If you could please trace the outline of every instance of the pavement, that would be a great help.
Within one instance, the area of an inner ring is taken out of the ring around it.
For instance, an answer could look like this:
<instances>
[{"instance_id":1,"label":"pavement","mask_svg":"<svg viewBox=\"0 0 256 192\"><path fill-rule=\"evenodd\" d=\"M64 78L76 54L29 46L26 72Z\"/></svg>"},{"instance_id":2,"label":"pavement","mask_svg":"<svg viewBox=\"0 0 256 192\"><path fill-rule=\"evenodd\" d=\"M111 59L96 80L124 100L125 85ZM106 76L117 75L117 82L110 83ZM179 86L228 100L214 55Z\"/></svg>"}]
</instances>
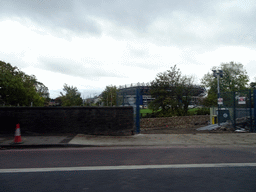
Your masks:
<instances>
[{"instance_id":1,"label":"pavement","mask_svg":"<svg viewBox=\"0 0 256 192\"><path fill-rule=\"evenodd\" d=\"M137 134L129 136L105 136L89 135L79 134L70 136L64 135L52 136L21 136L22 140L22 144L13 144L14 136L6 136L0 135L0 149L11 148L36 148L59 147L103 147L118 146L122 147L129 146L222 146L226 145L231 146L251 146L256 147L256 133L200 133L201 132L194 134Z\"/></svg>"},{"instance_id":2,"label":"pavement","mask_svg":"<svg viewBox=\"0 0 256 192\"><path fill-rule=\"evenodd\" d=\"M224 123L220 123L220 125L216 124L212 124L207 126L201 127L197 129L198 131L203 130L212 130L218 128L220 126L222 126L226 124L226 122Z\"/></svg>"}]
</instances>

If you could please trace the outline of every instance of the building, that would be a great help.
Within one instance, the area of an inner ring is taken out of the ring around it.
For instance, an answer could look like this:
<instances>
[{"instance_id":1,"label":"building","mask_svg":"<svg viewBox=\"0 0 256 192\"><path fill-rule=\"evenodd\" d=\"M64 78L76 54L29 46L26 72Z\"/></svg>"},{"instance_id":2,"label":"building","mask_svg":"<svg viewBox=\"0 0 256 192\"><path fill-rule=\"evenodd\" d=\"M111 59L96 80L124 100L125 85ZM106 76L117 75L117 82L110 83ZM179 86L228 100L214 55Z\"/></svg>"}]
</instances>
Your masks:
<instances>
[{"instance_id":1,"label":"building","mask_svg":"<svg viewBox=\"0 0 256 192\"><path fill-rule=\"evenodd\" d=\"M140 93L140 104L141 108L147 108L149 103L155 99L155 98L152 97L150 93L150 84L148 83L146 84L142 83L138 83L136 84L127 85L123 86L119 86L118 99L118 105L125 105L123 106L135 105L136 103L136 90L138 89ZM205 96L206 95L206 91L204 87L196 85L194 85L193 93L192 98L190 104L190 106L196 106L198 103L199 99Z\"/></svg>"},{"instance_id":2,"label":"building","mask_svg":"<svg viewBox=\"0 0 256 192\"><path fill-rule=\"evenodd\" d=\"M52 98L49 102L48 106L61 106L61 104L57 101L59 100L53 99Z\"/></svg>"}]
</instances>

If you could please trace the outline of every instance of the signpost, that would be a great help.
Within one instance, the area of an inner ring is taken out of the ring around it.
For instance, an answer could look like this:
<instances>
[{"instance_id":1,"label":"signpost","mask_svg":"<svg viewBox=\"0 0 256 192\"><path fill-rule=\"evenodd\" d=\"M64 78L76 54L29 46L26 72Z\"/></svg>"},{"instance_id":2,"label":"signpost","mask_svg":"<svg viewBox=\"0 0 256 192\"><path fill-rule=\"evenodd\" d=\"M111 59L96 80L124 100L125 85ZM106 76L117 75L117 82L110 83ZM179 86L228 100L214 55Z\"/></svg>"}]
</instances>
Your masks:
<instances>
[{"instance_id":1,"label":"signpost","mask_svg":"<svg viewBox=\"0 0 256 192\"><path fill-rule=\"evenodd\" d=\"M218 105L223 105L223 98L218 98Z\"/></svg>"},{"instance_id":2,"label":"signpost","mask_svg":"<svg viewBox=\"0 0 256 192\"><path fill-rule=\"evenodd\" d=\"M246 102L245 97L239 97L238 104L246 104Z\"/></svg>"}]
</instances>

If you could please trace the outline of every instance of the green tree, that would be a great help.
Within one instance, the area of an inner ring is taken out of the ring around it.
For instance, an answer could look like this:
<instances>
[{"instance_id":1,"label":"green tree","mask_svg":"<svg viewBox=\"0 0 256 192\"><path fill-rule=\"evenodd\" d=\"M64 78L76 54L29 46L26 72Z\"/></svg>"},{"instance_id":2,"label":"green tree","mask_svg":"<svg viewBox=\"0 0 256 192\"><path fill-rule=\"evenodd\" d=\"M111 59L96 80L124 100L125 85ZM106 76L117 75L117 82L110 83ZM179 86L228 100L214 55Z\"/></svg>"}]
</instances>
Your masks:
<instances>
[{"instance_id":1,"label":"green tree","mask_svg":"<svg viewBox=\"0 0 256 192\"><path fill-rule=\"evenodd\" d=\"M60 92L61 96L62 106L81 106L83 101L82 102L81 94L76 87L70 86L69 86L66 84L64 84L63 91L65 92L65 96L62 92Z\"/></svg>"},{"instance_id":2,"label":"green tree","mask_svg":"<svg viewBox=\"0 0 256 192\"><path fill-rule=\"evenodd\" d=\"M183 76L180 71L175 65L165 72L157 74L157 77L151 83L151 87L150 91L151 95L156 99L149 104L149 108L154 111L158 111L161 109L159 116L163 116L177 115L179 116L187 114L188 110L188 106L191 100L191 96L193 95L196 90L193 84L193 78L188 76Z\"/></svg>"},{"instance_id":3,"label":"green tree","mask_svg":"<svg viewBox=\"0 0 256 192\"><path fill-rule=\"evenodd\" d=\"M43 96L37 89L38 86L45 87L44 91L46 95L48 95L49 97L48 88L43 85L43 83L37 81L35 76L34 75L30 76L21 71L16 67L13 67L11 64L0 61L0 90L1 102L8 105L18 106L16 105L25 106L30 106L32 101L33 102L33 106L44 106L44 102L47 97Z\"/></svg>"},{"instance_id":4,"label":"green tree","mask_svg":"<svg viewBox=\"0 0 256 192\"><path fill-rule=\"evenodd\" d=\"M255 77L253 82L250 83L250 87L248 88L252 89L256 89L256 77Z\"/></svg>"},{"instance_id":5,"label":"green tree","mask_svg":"<svg viewBox=\"0 0 256 192\"><path fill-rule=\"evenodd\" d=\"M251 82L250 85L251 90L252 89L256 89L256 82Z\"/></svg>"},{"instance_id":6,"label":"green tree","mask_svg":"<svg viewBox=\"0 0 256 192\"><path fill-rule=\"evenodd\" d=\"M220 92L232 92L247 89L249 80L249 78L245 69L244 69L242 64L238 63L231 62L229 63L222 63L218 69L222 70L223 72L223 77L220 78ZM210 107L211 106L217 106L217 78L214 77L212 72L207 72L201 80L202 85L204 85L207 91L208 95L203 101L203 105ZM217 68L218 67L213 67L212 70L216 70Z\"/></svg>"},{"instance_id":7,"label":"green tree","mask_svg":"<svg viewBox=\"0 0 256 192\"><path fill-rule=\"evenodd\" d=\"M49 91L47 87L42 83L41 82L37 82L35 86L37 92L41 97L45 98L49 98Z\"/></svg>"},{"instance_id":8,"label":"green tree","mask_svg":"<svg viewBox=\"0 0 256 192\"><path fill-rule=\"evenodd\" d=\"M23 80L24 86L27 93L27 98L26 96L27 101L26 102L28 103L33 102L33 106L44 106L46 101L49 100L49 95L48 88L42 83L37 81L36 77L34 75L30 76L22 72L21 75L21 76Z\"/></svg>"},{"instance_id":9,"label":"green tree","mask_svg":"<svg viewBox=\"0 0 256 192\"><path fill-rule=\"evenodd\" d=\"M105 90L102 93L102 97L101 101L102 101L104 106L112 106L116 105L117 92L118 90L116 86L112 86L113 85L109 86L106 86Z\"/></svg>"}]
</instances>

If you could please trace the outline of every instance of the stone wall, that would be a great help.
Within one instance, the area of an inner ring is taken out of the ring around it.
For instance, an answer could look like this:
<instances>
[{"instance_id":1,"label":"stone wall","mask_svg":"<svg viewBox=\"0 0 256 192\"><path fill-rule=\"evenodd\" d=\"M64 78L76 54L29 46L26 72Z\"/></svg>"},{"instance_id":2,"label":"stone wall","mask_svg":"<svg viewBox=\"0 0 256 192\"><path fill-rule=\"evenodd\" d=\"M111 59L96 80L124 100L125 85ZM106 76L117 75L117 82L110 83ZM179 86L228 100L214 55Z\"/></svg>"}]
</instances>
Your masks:
<instances>
[{"instance_id":1,"label":"stone wall","mask_svg":"<svg viewBox=\"0 0 256 192\"><path fill-rule=\"evenodd\" d=\"M143 128L164 128L162 127L174 128L172 127L178 128L191 127L197 125L205 125L210 120L210 116L208 115L197 115L195 116L179 116L171 117L153 118L142 118L140 122L140 127Z\"/></svg>"},{"instance_id":2,"label":"stone wall","mask_svg":"<svg viewBox=\"0 0 256 192\"><path fill-rule=\"evenodd\" d=\"M77 133L92 134L115 135L119 135L125 133L130 133L134 126L133 115L133 107L0 107L0 134L14 134L15 128L17 123L19 123L21 128L21 132L24 133L34 132L37 133Z\"/></svg>"}]
</instances>

